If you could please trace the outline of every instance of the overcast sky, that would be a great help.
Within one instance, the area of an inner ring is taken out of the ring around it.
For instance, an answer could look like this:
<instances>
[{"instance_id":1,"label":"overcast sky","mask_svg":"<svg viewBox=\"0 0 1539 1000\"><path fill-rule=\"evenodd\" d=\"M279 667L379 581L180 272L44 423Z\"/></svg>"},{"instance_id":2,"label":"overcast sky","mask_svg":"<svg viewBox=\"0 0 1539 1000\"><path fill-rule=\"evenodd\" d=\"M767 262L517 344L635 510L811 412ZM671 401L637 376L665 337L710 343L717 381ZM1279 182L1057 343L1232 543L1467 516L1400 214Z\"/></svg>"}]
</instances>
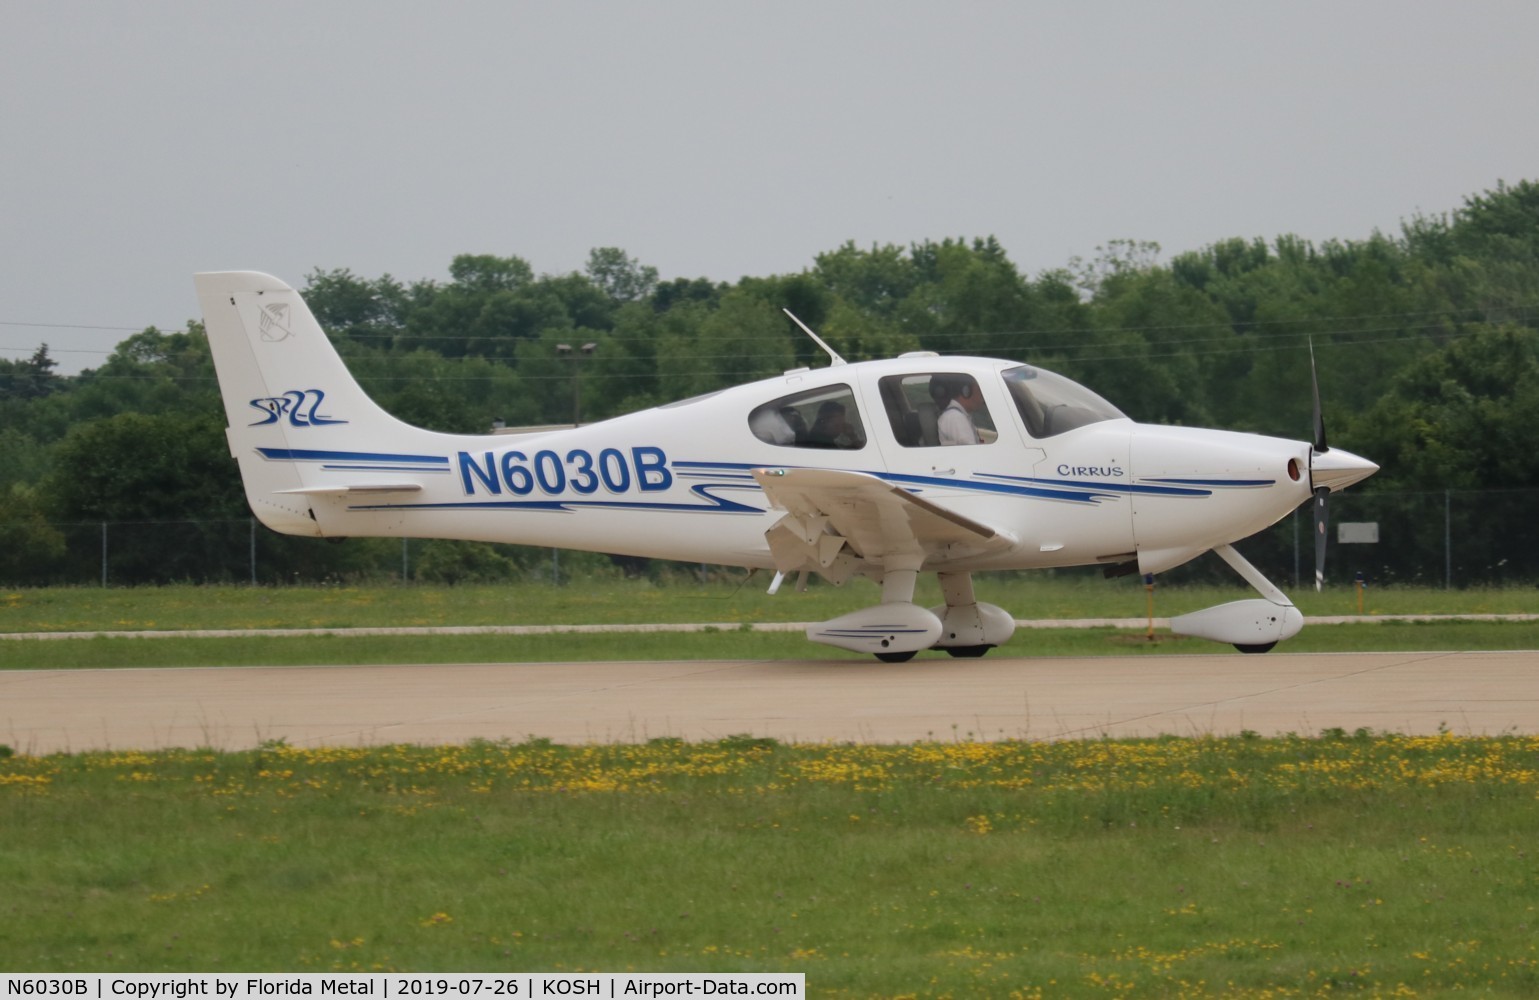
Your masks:
<instances>
[{"instance_id":1,"label":"overcast sky","mask_svg":"<svg viewBox=\"0 0 1539 1000\"><path fill-rule=\"evenodd\" d=\"M299 285L314 268L347 268L360 276L443 279L456 253L520 255L542 274L581 270L591 247L618 246L668 279L797 273L848 239L860 245L994 235L1029 276L1118 238L1157 241L1169 256L1232 236L1361 239L1420 213L1442 214L1498 182L1539 177L1539 4L1528 2L911 2L410 2L391 0L276 2L0 0L0 357L26 357L46 340L64 372L99 365L118 341L149 324L174 331L196 316L192 272L255 268Z\"/></svg>"}]
</instances>

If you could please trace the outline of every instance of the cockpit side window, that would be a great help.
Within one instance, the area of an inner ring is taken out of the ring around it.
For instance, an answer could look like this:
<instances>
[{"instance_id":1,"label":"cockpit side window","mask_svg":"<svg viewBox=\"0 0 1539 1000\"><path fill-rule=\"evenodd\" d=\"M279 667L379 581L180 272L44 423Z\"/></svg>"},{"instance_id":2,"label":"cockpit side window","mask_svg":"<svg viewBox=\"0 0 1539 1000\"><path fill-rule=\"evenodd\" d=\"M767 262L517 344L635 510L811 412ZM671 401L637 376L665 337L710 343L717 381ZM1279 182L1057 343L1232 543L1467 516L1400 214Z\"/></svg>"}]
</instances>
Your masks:
<instances>
[{"instance_id":1,"label":"cockpit side window","mask_svg":"<svg viewBox=\"0 0 1539 1000\"><path fill-rule=\"evenodd\" d=\"M997 439L996 428L976 380L969 374L937 372L889 376L879 380L880 393L896 440L905 447L987 444Z\"/></svg>"},{"instance_id":2,"label":"cockpit side window","mask_svg":"<svg viewBox=\"0 0 1539 1000\"><path fill-rule=\"evenodd\" d=\"M867 439L854 393L848 384L836 384L784 396L756 407L749 415L749 426L755 437L768 443L792 447L855 450L865 447Z\"/></svg>"},{"instance_id":3,"label":"cockpit side window","mask_svg":"<svg viewBox=\"0 0 1539 1000\"><path fill-rule=\"evenodd\" d=\"M1042 369L1024 365L1003 371L1003 378L1029 435L1035 439L1043 439L1096 422L1125 417L1123 413L1104 399L1082 386L1064 377Z\"/></svg>"}]
</instances>

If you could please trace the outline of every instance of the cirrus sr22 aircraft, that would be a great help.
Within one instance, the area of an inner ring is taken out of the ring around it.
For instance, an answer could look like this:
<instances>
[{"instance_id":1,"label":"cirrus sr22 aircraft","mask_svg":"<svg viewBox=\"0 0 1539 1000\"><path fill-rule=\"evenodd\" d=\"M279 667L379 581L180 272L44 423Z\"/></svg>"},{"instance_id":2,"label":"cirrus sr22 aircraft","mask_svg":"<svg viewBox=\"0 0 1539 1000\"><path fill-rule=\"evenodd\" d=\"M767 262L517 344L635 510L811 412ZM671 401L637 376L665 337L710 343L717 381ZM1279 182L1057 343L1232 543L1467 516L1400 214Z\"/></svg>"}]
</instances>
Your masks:
<instances>
[{"instance_id":1,"label":"cirrus sr22 aircraft","mask_svg":"<svg viewBox=\"0 0 1539 1000\"><path fill-rule=\"evenodd\" d=\"M280 280L256 272L218 272L195 277L228 420L228 439L255 516L277 532L321 537L402 536L516 543L776 570L772 593L788 573L817 573L836 585L862 575L880 584L879 604L808 627L808 639L898 662L928 648L973 657L1008 640L1016 626L1010 613L975 598L972 576L978 571L1099 565L1118 572L1160 573L1213 550L1261 595L1173 618L1171 630L1261 652L1300 631L1303 615L1231 545L1271 524L1313 497L1321 509L1326 495L1372 475L1376 464L1326 445L1317 401L1314 444L1242 433L1136 423L1091 391L1049 371L1009 361L918 353L849 365L811 332L833 362L589 425L524 435L456 435L418 429L386 414L356 384L298 292ZM946 603L927 609L912 601L920 573L936 573Z\"/></svg>"}]
</instances>

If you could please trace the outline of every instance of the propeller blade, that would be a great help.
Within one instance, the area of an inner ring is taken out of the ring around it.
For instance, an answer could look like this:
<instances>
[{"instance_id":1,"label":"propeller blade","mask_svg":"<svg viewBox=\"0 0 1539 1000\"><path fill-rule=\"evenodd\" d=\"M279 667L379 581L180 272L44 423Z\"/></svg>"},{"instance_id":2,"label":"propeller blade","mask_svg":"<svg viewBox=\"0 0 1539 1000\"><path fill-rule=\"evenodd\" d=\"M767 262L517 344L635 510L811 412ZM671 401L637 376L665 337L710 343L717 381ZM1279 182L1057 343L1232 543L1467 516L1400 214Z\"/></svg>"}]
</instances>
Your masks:
<instances>
[{"instance_id":1,"label":"propeller blade","mask_svg":"<svg viewBox=\"0 0 1539 1000\"><path fill-rule=\"evenodd\" d=\"M1329 487L1323 486L1314 489L1313 518L1315 537L1315 588L1318 593L1323 589L1328 523L1327 499L1330 492Z\"/></svg>"},{"instance_id":2,"label":"propeller blade","mask_svg":"<svg viewBox=\"0 0 1539 1000\"><path fill-rule=\"evenodd\" d=\"M1330 449L1327 442L1312 340L1312 336L1309 340L1309 349L1313 403L1313 447L1316 453L1324 453Z\"/></svg>"}]
</instances>

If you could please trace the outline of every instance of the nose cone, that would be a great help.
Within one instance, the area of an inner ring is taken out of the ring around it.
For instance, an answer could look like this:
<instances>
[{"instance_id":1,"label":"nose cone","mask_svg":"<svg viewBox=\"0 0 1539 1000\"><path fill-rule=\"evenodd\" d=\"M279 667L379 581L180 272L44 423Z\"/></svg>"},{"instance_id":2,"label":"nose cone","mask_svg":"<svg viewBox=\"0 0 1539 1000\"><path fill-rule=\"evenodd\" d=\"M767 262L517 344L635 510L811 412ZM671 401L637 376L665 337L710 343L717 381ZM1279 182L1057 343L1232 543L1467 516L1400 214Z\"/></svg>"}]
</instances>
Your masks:
<instances>
[{"instance_id":1,"label":"nose cone","mask_svg":"<svg viewBox=\"0 0 1539 1000\"><path fill-rule=\"evenodd\" d=\"M1310 461L1311 480L1314 488L1327 487L1332 491L1338 491L1367 478L1378 471L1379 467L1376 463L1338 448L1331 448L1322 452L1312 450Z\"/></svg>"}]
</instances>

